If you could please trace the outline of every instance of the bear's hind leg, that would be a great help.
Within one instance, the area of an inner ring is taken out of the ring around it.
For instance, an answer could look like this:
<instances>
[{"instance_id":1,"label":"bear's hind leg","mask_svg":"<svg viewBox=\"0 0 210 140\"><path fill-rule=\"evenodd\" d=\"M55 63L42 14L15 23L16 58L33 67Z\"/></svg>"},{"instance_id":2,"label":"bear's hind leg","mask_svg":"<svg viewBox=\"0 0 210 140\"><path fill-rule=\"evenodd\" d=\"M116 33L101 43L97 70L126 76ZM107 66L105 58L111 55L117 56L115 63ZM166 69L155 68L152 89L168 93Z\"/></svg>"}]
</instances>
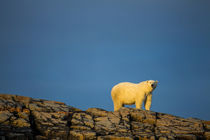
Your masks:
<instances>
[{"instance_id":1,"label":"bear's hind leg","mask_svg":"<svg viewBox=\"0 0 210 140\"><path fill-rule=\"evenodd\" d=\"M122 103L118 102L114 102L114 111L117 111L118 110L123 106Z\"/></svg>"}]
</instances>

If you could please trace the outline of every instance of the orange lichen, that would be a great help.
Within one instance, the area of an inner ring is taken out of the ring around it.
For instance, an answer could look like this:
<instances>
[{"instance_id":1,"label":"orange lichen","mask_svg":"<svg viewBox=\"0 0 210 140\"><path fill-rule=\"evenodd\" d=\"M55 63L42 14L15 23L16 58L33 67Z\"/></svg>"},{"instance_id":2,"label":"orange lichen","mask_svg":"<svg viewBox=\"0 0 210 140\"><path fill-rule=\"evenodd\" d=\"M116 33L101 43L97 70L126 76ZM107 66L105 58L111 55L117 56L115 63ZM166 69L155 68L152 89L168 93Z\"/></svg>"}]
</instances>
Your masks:
<instances>
[{"instance_id":1,"label":"orange lichen","mask_svg":"<svg viewBox=\"0 0 210 140\"><path fill-rule=\"evenodd\" d=\"M68 115L69 112L57 112L55 113L62 114Z\"/></svg>"},{"instance_id":2,"label":"orange lichen","mask_svg":"<svg viewBox=\"0 0 210 140\"><path fill-rule=\"evenodd\" d=\"M65 103L56 101L54 102L57 104L65 105Z\"/></svg>"},{"instance_id":3,"label":"orange lichen","mask_svg":"<svg viewBox=\"0 0 210 140\"><path fill-rule=\"evenodd\" d=\"M210 121L205 121L202 123L209 125L210 125Z\"/></svg>"},{"instance_id":4,"label":"orange lichen","mask_svg":"<svg viewBox=\"0 0 210 140\"><path fill-rule=\"evenodd\" d=\"M22 112L22 109L18 107L16 108L9 108L8 110L11 112Z\"/></svg>"},{"instance_id":5,"label":"orange lichen","mask_svg":"<svg viewBox=\"0 0 210 140\"><path fill-rule=\"evenodd\" d=\"M23 109L23 113L24 112L28 114L30 113L30 110L28 109Z\"/></svg>"}]
</instances>

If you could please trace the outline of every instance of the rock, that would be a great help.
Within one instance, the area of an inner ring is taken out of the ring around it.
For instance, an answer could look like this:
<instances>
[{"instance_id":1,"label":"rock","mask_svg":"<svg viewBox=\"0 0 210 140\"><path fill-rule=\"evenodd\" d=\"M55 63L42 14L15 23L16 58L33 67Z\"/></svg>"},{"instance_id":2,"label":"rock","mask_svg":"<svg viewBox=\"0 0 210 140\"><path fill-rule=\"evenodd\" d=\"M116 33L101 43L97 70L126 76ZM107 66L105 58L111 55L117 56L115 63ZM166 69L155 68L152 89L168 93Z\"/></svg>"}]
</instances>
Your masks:
<instances>
[{"instance_id":1,"label":"rock","mask_svg":"<svg viewBox=\"0 0 210 140\"><path fill-rule=\"evenodd\" d=\"M115 135L111 136L110 135L106 136L99 136L97 140L133 140L133 138L131 137L127 137L113 136Z\"/></svg>"},{"instance_id":2,"label":"rock","mask_svg":"<svg viewBox=\"0 0 210 140\"><path fill-rule=\"evenodd\" d=\"M179 117L167 114L131 108L122 108L118 111L112 112L97 108L90 108L85 111L69 106L64 103L55 101L50 101L15 95L4 94L0 94L0 140L9 139L20 139L26 140L30 139L43 140L51 139L58 140L134 140L158 140L181 139L187 140L200 139L210 139L210 121L207 121L191 118L186 119Z\"/></svg>"},{"instance_id":3,"label":"rock","mask_svg":"<svg viewBox=\"0 0 210 140\"><path fill-rule=\"evenodd\" d=\"M206 130L210 131L210 121L203 121L205 129L208 129Z\"/></svg>"},{"instance_id":4,"label":"rock","mask_svg":"<svg viewBox=\"0 0 210 140\"><path fill-rule=\"evenodd\" d=\"M9 119L12 115L13 114L8 111L1 111L0 114L0 124L4 123L5 121L9 120Z\"/></svg>"},{"instance_id":5,"label":"rock","mask_svg":"<svg viewBox=\"0 0 210 140\"><path fill-rule=\"evenodd\" d=\"M210 132L205 132L204 135L207 140L210 140Z\"/></svg>"},{"instance_id":6,"label":"rock","mask_svg":"<svg viewBox=\"0 0 210 140\"><path fill-rule=\"evenodd\" d=\"M104 117L108 116L107 115L107 111L102 109L96 108L90 108L85 111L95 116Z\"/></svg>"},{"instance_id":7,"label":"rock","mask_svg":"<svg viewBox=\"0 0 210 140\"><path fill-rule=\"evenodd\" d=\"M21 127L19 128L24 127L30 127L30 123L26 120L22 118L19 118L15 120L12 122L12 125L15 127Z\"/></svg>"}]
</instances>

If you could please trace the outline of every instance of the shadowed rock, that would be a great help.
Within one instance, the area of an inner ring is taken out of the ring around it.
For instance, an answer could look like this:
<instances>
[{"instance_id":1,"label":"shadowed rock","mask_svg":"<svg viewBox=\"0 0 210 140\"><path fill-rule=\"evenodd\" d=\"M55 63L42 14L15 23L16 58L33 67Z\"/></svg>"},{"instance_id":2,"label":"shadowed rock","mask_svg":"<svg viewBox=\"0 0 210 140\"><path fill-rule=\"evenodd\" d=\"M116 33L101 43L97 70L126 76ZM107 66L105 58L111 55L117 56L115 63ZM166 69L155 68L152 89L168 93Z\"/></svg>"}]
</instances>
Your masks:
<instances>
[{"instance_id":1,"label":"shadowed rock","mask_svg":"<svg viewBox=\"0 0 210 140\"><path fill-rule=\"evenodd\" d=\"M34 140L54 139L59 140L134 140L148 139L152 140L183 139L189 140L194 139L210 139L210 121L206 121L197 119L190 118L186 119L172 115L149 111L141 110L133 108L122 108L118 111L112 112L96 108L90 108L85 111L66 105L64 103L39 99L32 99L32 98L14 95L0 94L0 140L9 139Z\"/></svg>"}]
</instances>

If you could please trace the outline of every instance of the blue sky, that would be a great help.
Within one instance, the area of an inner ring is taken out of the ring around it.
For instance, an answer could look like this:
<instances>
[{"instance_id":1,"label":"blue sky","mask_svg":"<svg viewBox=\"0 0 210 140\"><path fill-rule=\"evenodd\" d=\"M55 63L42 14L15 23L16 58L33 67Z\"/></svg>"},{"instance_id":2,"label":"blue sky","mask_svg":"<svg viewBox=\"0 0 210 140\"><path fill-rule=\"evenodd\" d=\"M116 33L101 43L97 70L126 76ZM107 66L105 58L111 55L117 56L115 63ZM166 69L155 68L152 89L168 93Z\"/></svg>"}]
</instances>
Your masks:
<instances>
[{"instance_id":1,"label":"blue sky","mask_svg":"<svg viewBox=\"0 0 210 140\"><path fill-rule=\"evenodd\" d=\"M33 1L24 0L16 1L10 1L4 0L0 2L0 73L0 93L14 94L64 102L69 105L85 110L91 107L96 107L111 111L113 106L110 94L111 88L116 84L124 81L137 83L142 81L151 79L159 81L159 85L153 95L152 110L171 114L184 117L193 117L210 120L210 60L209 56L210 50L210 1L182 0L173 1L169 0L98 0L73 0L69 1L47 0L43 1L39 0Z\"/></svg>"}]
</instances>

